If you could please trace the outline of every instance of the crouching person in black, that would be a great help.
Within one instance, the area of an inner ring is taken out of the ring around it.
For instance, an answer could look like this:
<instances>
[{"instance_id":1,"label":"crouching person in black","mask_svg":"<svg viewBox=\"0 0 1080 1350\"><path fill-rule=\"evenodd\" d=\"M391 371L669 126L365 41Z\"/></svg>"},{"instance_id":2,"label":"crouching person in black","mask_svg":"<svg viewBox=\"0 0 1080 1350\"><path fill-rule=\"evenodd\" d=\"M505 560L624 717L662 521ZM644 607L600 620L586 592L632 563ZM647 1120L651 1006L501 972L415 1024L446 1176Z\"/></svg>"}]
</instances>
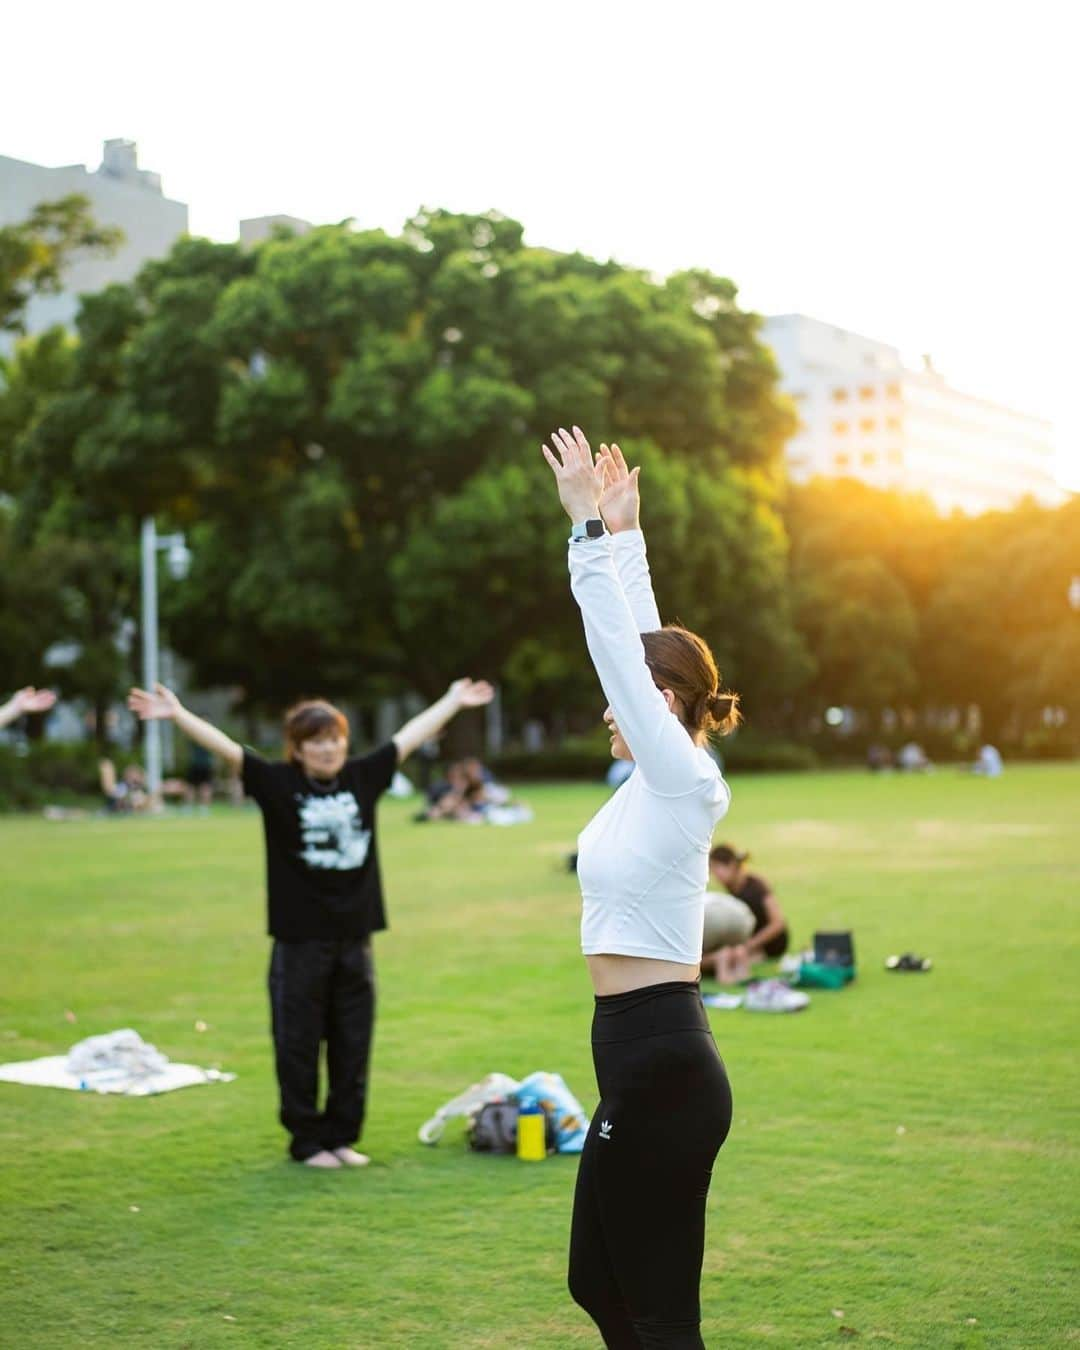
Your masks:
<instances>
[{"instance_id":1,"label":"crouching person in black","mask_svg":"<svg viewBox=\"0 0 1080 1350\"><path fill-rule=\"evenodd\" d=\"M452 684L444 697L409 721L385 744L361 757L348 757L349 722L336 707L320 699L299 703L285 715L285 760L270 763L184 708L175 694L159 683L153 693L133 688L127 704L142 718L169 718L190 739L241 770L244 789L261 807L265 833L269 931L273 939L269 983L281 1122L291 1135L290 1154L296 1161L318 1168L367 1165L368 1157L354 1149L364 1121L375 1002L371 935L386 927L376 837L376 804L400 765L423 742L436 735L460 710L487 704L494 693L487 683L463 679ZM319 1109L319 1058L323 1041L327 1048L328 1090L323 1110Z\"/></svg>"}]
</instances>

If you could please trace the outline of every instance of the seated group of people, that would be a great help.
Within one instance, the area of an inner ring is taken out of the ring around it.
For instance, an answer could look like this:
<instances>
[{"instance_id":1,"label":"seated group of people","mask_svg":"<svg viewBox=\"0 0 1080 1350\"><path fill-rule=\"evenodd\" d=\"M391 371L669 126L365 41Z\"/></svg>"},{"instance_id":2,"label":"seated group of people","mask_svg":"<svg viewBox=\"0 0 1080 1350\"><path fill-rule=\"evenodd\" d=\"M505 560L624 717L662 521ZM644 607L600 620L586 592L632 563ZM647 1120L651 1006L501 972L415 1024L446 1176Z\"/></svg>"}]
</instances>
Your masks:
<instances>
[{"instance_id":1,"label":"seated group of people","mask_svg":"<svg viewBox=\"0 0 1080 1350\"><path fill-rule=\"evenodd\" d=\"M752 962L782 957L788 949L789 933L786 918L767 881L746 869L750 854L723 843L710 851L710 876L728 893L708 892L706 898L701 969L703 975L711 975L722 983L736 983L750 978Z\"/></svg>"},{"instance_id":2,"label":"seated group of people","mask_svg":"<svg viewBox=\"0 0 1080 1350\"><path fill-rule=\"evenodd\" d=\"M896 768L903 772L916 773L933 772L934 766L921 745L913 741L901 747L894 756L887 746L879 743L870 744L867 753L867 765L871 772L883 772ZM996 746L985 744L978 749L976 760L970 766L972 773L988 777L999 777L1004 769L1002 757Z\"/></svg>"},{"instance_id":3,"label":"seated group of people","mask_svg":"<svg viewBox=\"0 0 1080 1350\"><path fill-rule=\"evenodd\" d=\"M492 808L505 807L510 801L510 791L496 782L491 772L475 757L469 757L449 764L445 778L432 784L427 793L428 805L417 818L421 820L450 820L467 823L479 823L484 821Z\"/></svg>"},{"instance_id":4,"label":"seated group of people","mask_svg":"<svg viewBox=\"0 0 1080 1350\"><path fill-rule=\"evenodd\" d=\"M104 758L99 761L99 781L107 812L111 814L149 811L154 805L148 790L145 772L139 764L128 764L119 775L111 758ZM214 791L212 755L197 744L191 748L185 777L170 777L163 780L161 786L161 799L178 801L182 804L207 809L213 801Z\"/></svg>"}]
</instances>

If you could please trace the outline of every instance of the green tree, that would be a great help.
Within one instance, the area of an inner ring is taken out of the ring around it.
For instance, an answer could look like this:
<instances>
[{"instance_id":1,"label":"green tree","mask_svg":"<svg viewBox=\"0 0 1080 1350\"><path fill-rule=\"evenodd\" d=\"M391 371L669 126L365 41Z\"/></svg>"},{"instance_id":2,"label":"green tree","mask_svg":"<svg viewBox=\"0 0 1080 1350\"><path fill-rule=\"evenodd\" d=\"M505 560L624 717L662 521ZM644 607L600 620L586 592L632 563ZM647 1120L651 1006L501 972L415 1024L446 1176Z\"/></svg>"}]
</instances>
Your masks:
<instances>
[{"instance_id":1,"label":"green tree","mask_svg":"<svg viewBox=\"0 0 1080 1350\"><path fill-rule=\"evenodd\" d=\"M1009 513L992 513L968 522L957 553L932 596L925 619L929 686L941 701L979 706L986 737L996 741L1016 738L1039 723L1044 706L1067 708L1074 726L1080 723L1077 688L1080 683L1077 641L1080 618L1067 603L1071 577L1080 574L1080 502L1076 499L1055 511L1028 503Z\"/></svg>"},{"instance_id":2,"label":"green tree","mask_svg":"<svg viewBox=\"0 0 1080 1350\"><path fill-rule=\"evenodd\" d=\"M89 199L77 193L37 205L25 221L0 227L0 331L23 333L23 314L27 303L34 294L58 292L62 287L64 266L76 253L83 252L110 254L122 243L123 233L117 228L98 225L93 219Z\"/></svg>"},{"instance_id":3,"label":"green tree","mask_svg":"<svg viewBox=\"0 0 1080 1350\"><path fill-rule=\"evenodd\" d=\"M917 616L904 588L877 557L863 556L837 562L804 578L798 589L796 607L798 626L815 661L816 672L807 690L818 708L828 704L849 705L876 716L886 707L903 706L917 693L915 651L918 632Z\"/></svg>"},{"instance_id":4,"label":"green tree","mask_svg":"<svg viewBox=\"0 0 1080 1350\"><path fill-rule=\"evenodd\" d=\"M538 444L554 426L574 420L630 446L647 466L651 540L667 613L699 624L762 709L805 672L805 659L791 627L784 577L786 541L774 500L778 455L793 421L754 316L739 310L732 283L696 271L658 283L634 269L524 246L520 224L500 216L424 211L397 236L336 226L271 239L253 251L188 238L126 285L86 299L79 322L80 343L69 381L16 442L13 471L25 475L24 516L33 532L50 520L50 486L62 481L85 512L83 530L94 538L104 526L133 538L141 514L189 529L196 559L191 577L162 602L174 641L202 681L238 685L250 706L268 708L313 687L366 700L406 682L430 693L466 663L546 700L581 684L582 652L568 595L557 508L541 484ZM525 652L549 652L540 681Z\"/></svg>"}]
</instances>

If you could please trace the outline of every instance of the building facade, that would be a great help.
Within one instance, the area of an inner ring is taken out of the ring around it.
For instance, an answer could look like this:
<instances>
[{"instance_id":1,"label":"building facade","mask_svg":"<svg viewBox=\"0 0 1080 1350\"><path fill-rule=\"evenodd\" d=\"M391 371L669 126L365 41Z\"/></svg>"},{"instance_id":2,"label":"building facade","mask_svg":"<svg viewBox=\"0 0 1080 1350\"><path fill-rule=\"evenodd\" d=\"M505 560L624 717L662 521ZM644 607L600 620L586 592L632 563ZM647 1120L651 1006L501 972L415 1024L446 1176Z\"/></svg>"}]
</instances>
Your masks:
<instances>
[{"instance_id":1,"label":"building facade","mask_svg":"<svg viewBox=\"0 0 1080 1350\"><path fill-rule=\"evenodd\" d=\"M253 247L262 242L271 239L279 228L287 230L296 235L304 235L314 228L311 222L286 214L273 214L259 217L243 219L239 221L239 242L246 247Z\"/></svg>"},{"instance_id":2,"label":"building facade","mask_svg":"<svg viewBox=\"0 0 1080 1350\"><path fill-rule=\"evenodd\" d=\"M1058 505L1067 495L1057 482L1052 429L1048 422L956 390L926 360L922 371L907 368L894 347L797 314L767 318L762 337L773 348L782 376L782 388L796 403L801 425L787 447L789 472L796 482L818 476L853 477L876 487L926 493L941 511L961 510L970 514L1011 507L1027 496L1045 505Z\"/></svg>"},{"instance_id":3,"label":"building facade","mask_svg":"<svg viewBox=\"0 0 1080 1350\"><path fill-rule=\"evenodd\" d=\"M119 227L125 239L113 255L75 257L64 273L64 289L57 294L32 297L25 315L26 332L33 334L55 324L73 326L81 294L97 291L112 283L130 281L146 261L166 255L177 238L188 231L188 206L164 196L159 175L138 168L136 143L125 140L106 140L101 165L92 172L83 165L45 167L0 155L0 226L24 221L38 204L78 192L89 199L96 223Z\"/></svg>"}]
</instances>

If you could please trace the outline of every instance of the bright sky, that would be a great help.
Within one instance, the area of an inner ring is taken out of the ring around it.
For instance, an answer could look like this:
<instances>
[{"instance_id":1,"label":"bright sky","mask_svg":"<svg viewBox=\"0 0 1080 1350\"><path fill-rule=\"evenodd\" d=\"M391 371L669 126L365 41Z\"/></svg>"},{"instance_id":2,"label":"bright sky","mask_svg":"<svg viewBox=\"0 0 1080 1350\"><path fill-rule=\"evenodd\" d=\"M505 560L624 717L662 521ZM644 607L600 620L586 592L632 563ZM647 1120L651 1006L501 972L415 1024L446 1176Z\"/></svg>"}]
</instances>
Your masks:
<instances>
[{"instance_id":1,"label":"bright sky","mask_svg":"<svg viewBox=\"0 0 1080 1350\"><path fill-rule=\"evenodd\" d=\"M192 230L230 240L240 218L282 211L320 223L348 217L395 231L420 204L467 210L495 207L523 221L530 241L665 271L698 264L734 278L747 305L766 313L799 311L895 344L913 361L924 351L956 386L1054 420L1071 485L1080 488L1080 417L1075 370L1080 348L1080 196L1075 189L1080 102L1068 5L1052 0L1005 3L789 0L772 3L601 0L472 6L417 0L408 5L190 0L182 7L104 0L89 4L58 0L45 11L22 5L4 17L5 71L0 90L0 153L43 164L98 163L105 137L136 139L142 166L163 174L166 194L189 204Z\"/></svg>"}]
</instances>

